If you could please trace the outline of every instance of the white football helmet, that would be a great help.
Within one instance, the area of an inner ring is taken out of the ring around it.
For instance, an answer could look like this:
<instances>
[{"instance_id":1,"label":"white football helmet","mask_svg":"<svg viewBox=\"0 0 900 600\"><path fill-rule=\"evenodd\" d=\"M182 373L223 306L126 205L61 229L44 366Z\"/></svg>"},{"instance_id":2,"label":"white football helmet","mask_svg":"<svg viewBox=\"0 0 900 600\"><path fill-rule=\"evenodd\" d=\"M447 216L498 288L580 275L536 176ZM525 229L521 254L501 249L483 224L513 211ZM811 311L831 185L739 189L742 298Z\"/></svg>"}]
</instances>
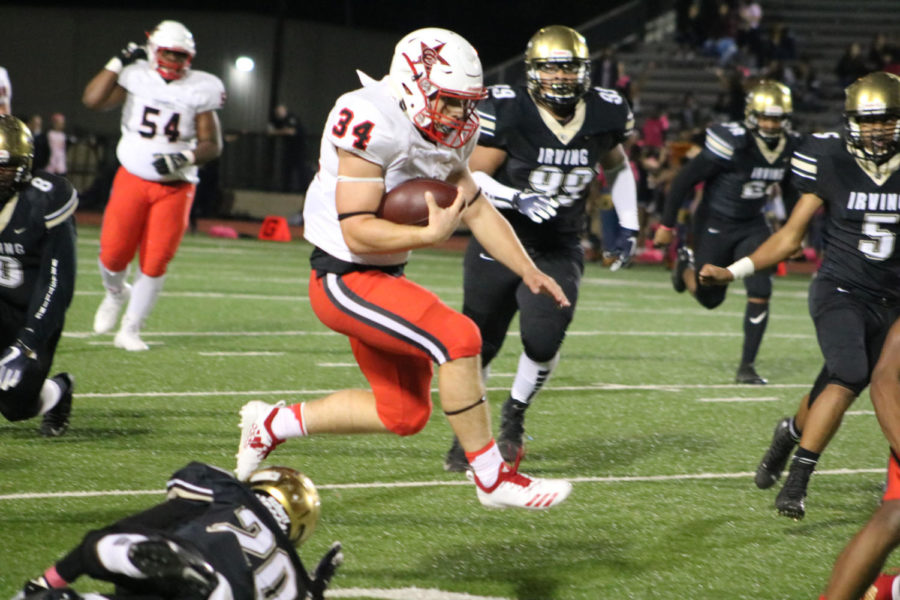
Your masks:
<instances>
[{"instance_id":1,"label":"white football helmet","mask_svg":"<svg viewBox=\"0 0 900 600\"><path fill-rule=\"evenodd\" d=\"M389 72L390 79L402 103L402 107L413 123L432 141L454 148L462 147L478 130L479 120L475 110L477 102L487 96L483 82L482 67L476 50L459 34L440 28L424 28L408 34L396 46Z\"/></svg>"},{"instance_id":2,"label":"white football helmet","mask_svg":"<svg viewBox=\"0 0 900 600\"><path fill-rule=\"evenodd\" d=\"M190 66L192 60L196 53L196 47L192 33L181 23L173 20L164 20L157 25L153 31L147 34L148 38L149 58L151 65L165 80L170 81L183 77ZM160 56L162 49L187 54L188 58L183 63L168 61Z\"/></svg>"}]
</instances>

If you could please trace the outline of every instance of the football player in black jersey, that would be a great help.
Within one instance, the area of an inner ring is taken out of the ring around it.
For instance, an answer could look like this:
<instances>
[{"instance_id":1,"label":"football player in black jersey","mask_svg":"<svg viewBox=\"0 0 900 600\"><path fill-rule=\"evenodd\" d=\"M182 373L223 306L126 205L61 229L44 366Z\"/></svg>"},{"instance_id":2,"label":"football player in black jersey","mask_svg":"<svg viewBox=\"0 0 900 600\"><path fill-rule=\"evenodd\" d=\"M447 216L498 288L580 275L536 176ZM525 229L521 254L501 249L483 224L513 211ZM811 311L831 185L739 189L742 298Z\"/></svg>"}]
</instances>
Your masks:
<instances>
[{"instance_id":1,"label":"football player in black jersey","mask_svg":"<svg viewBox=\"0 0 900 600\"><path fill-rule=\"evenodd\" d=\"M39 576L26 583L17 599L74 600L80 597L67 586L83 575L116 584L116 593L98 596L102 598L184 599L249 600L324 600L324 591L343 558L339 541L333 544L312 575L308 574L295 550L312 534L320 513L320 499L313 483L299 471L285 467L266 467L253 472L245 484L226 471L194 461L173 474L167 485L167 501L103 528L87 532L81 543Z\"/></svg>"},{"instance_id":2,"label":"football player in black jersey","mask_svg":"<svg viewBox=\"0 0 900 600\"><path fill-rule=\"evenodd\" d=\"M822 452L839 427L844 412L867 385L890 325L900 316L900 252L896 246L900 228L900 77L879 71L857 80L846 89L845 112L846 136L831 132L813 134L797 149L791 161L794 182L802 194L786 224L749 256L742 258L725 268L706 263L699 272L701 285L725 284L771 267L798 250L814 214L823 206L825 213L824 239L827 250L816 279L810 285L809 304L825 364L794 418L784 418L777 424L771 445L757 469L756 486L768 489L777 481L795 444L799 443L786 480L774 503L782 515L798 519L804 517L807 484Z\"/></svg>"},{"instance_id":3,"label":"football player in black jersey","mask_svg":"<svg viewBox=\"0 0 900 600\"><path fill-rule=\"evenodd\" d=\"M745 120L714 125L707 129L704 149L683 168L673 180L654 241L660 247L672 242L672 232L678 212L697 184L704 183L703 198L695 213L693 251L686 246L680 249L672 274L673 287L680 293L687 289L702 306L713 310L725 300L726 287L698 285L694 261L702 265L708 263L723 266L753 251L772 233L764 214L764 209L776 186L780 186L787 204L793 204L796 194L790 184L789 160L801 137L789 130L792 102L790 89L776 81L762 80L752 87L747 96ZM765 384L766 380L757 374L754 364L769 317L769 301L772 291L772 269L758 271L745 281L747 300L743 324L744 336L741 360L736 375L736 383Z\"/></svg>"},{"instance_id":4,"label":"football player in black jersey","mask_svg":"<svg viewBox=\"0 0 900 600\"><path fill-rule=\"evenodd\" d=\"M65 314L73 295L76 264L75 255L75 235L73 215L78 203L77 195L71 184L61 177L43 172L32 175L33 141L31 133L21 121L10 115L0 115L0 413L11 422L43 415L40 431L44 436L59 436L67 430L71 410L73 378L66 372L47 379L64 324Z\"/></svg>"},{"instance_id":5,"label":"football player in black jersey","mask_svg":"<svg viewBox=\"0 0 900 600\"><path fill-rule=\"evenodd\" d=\"M510 395L503 406L498 443L504 460L516 460L523 443L525 410L558 364L560 347L573 316L584 264L579 237L585 226L585 206L592 182L603 167L623 230L616 246L618 256L614 267L626 265L634 253L638 226L635 181L622 144L633 128L633 116L627 102L617 91L591 87L589 51L582 35L567 26L548 26L538 31L528 43L524 58L528 85L491 87L489 97L478 106L482 134L468 165L483 192L508 220L535 263L559 283L572 305L561 310L550 300L532 295L519 277L495 259L473 238L465 256L463 313L476 322L483 338L482 360L485 370L499 351L515 313L519 311L522 352ZM445 461L446 470L463 470L468 464L455 439Z\"/></svg>"}]
</instances>

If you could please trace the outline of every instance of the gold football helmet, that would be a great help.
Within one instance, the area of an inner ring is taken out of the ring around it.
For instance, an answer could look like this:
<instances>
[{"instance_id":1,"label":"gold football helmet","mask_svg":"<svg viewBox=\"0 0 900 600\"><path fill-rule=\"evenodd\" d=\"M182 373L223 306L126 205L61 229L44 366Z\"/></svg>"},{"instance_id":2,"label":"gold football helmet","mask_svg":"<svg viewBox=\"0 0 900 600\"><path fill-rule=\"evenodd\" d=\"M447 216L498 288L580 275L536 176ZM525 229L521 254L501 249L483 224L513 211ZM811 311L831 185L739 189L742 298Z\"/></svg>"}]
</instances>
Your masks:
<instances>
[{"instance_id":1,"label":"gold football helmet","mask_svg":"<svg viewBox=\"0 0 900 600\"><path fill-rule=\"evenodd\" d=\"M774 141L790 128L790 121L793 113L791 90L785 85L776 81L764 79L755 84L746 95L745 116L745 124L747 128L767 141ZM781 124L777 127L761 127L759 121L760 117L776 120Z\"/></svg>"},{"instance_id":2,"label":"gold football helmet","mask_svg":"<svg viewBox=\"0 0 900 600\"><path fill-rule=\"evenodd\" d=\"M286 512L290 522L288 537L297 547L310 537L314 530L320 514L320 498L312 481L305 475L291 468L279 466L271 466L256 470L249 476L248 485L255 491L264 493L278 501Z\"/></svg>"},{"instance_id":3,"label":"gold football helmet","mask_svg":"<svg viewBox=\"0 0 900 600\"><path fill-rule=\"evenodd\" d=\"M844 115L849 149L857 157L872 161L879 165L891 159L900 149L900 77L886 72L874 72L860 78L845 89L846 94Z\"/></svg>"},{"instance_id":4,"label":"gold football helmet","mask_svg":"<svg viewBox=\"0 0 900 600\"><path fill-rule=\"evenodd\" d=\"M0 115L0 201L4 202L31 179L31 172L34 153L34 146L32 133L22 121L11 115Z\"/></svg>"},{"instance_id":5,"label":"gold football helmet","mask_svg":"<svg viewBox=\"0 0 900 600\"><path fill-rule=\"evenodd\" d=\"M588 48L584 37L572 28L559 25L553 25L539 29L528 42L525 53L526 74L529 91L538 102L553 110L569 111L591 86L591 66Z\"/></svg>"}]
</instances>

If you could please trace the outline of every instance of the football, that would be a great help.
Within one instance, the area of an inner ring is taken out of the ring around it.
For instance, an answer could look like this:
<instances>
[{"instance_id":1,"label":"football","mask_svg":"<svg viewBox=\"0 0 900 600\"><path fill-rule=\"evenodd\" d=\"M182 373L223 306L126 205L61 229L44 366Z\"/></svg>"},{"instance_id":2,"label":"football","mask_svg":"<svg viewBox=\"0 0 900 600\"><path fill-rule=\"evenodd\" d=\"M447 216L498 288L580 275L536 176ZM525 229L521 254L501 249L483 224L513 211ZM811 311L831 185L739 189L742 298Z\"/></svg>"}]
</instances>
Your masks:
<instances>
[{"instance_id":1,"label":"football","mask_svg":"<svg viewBox=\"0 0 900 600\"><path fill-rule=\"evenodd\" d=\"M425 226L428 221L428 210L424 195L426 191L431 192L438 206L445 208L452 204L457 194L457 187L453 185L440 180L428 178L415 178L397 185L384 195L376 214L379 217L400 224Z\"/></svg>"}]
</instances>

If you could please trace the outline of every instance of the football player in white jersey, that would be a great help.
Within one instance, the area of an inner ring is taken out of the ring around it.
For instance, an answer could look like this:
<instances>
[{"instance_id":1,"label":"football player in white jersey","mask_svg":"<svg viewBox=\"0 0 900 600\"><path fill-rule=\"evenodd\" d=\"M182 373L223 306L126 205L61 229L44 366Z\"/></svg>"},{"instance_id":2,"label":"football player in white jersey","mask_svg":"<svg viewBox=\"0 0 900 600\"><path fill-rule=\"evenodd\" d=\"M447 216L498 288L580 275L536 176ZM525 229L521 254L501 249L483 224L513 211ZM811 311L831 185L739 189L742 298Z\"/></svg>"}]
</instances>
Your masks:
<instances>
[{"instance_id":1,"label":"football player in white jersey","mask_svg":"<svg viewBox=\"0 0 900 600\"><path fill-rule=\"evenodd\" d=\"M11 114L11 102L12 92L11 83L7 71L4 67L0 67L0 114Z\"/></svg>"},{"instance_id":2,"label":"football player in white jersey","mask_svg":"<svg viewBox=\"0 0 900 600\"><path fill-rule=\"evenodd\" d=\"M548 294L561 308L571 305L559 285L536 267L519 242L509 224L482 195L466 165L476 143L479 124L475 104L485 96L480 60L471 45L459 35L443 29L427 28L410 33L397 44L389 74L378 82L360 73L363 87L340 97L328 117L322 139L319 171L308 189L304 208L305 236L314 246L309 291L312 307L323 324L349 337L355 357L372 389L343 390L312 401L286 407L253 400L241 409L242 434L237 459L237 477L246 478L277 445L288 438L325 433L376 433L415 434L426 425L432 410L430 390L434 363L438 364L441 406L467 454L480 503L491 507L548 508L563 501L572 489L568 481L531 478L504 463L490 430L489 413L480 372L481 337L473 321L445 305L437 296L402 276L409 251L446 241L463 221L487 249L522 278L532 293ZM429 221L426 226L399 225L375 216L384 192L415 176L437 178L458 185L459 192L452 206L442 210L428 194Z\"/></svg>"},{"instance_id":3,"label":"football player in white jersey","mask_svg":"<svg viewBox=\"0 0 900 600\"><path fill-rule=\"evenodd\" d=\"M131 43L109 62L86 86L82 101L90 109L107 110L124 104L121 116L121 138L116 149L120 165L104 215L100 244L99 266L106 294L95 315L94 333L108 333L116 327L123 305L128 304L114 340L115 346L130 351L148 350L148 346L140 337L140 329L152 310L162 287L168 263L174 256L186 229L198 178L197 167L218 157L222 149L221 129L216 112L224 104L225 92L221 79L211 74L189 68L197 50L191 32L180 22L165 20L149 33L146 48ZM127 267L140 248L140 273L135 279L133 288L127 281Z\"/></svg>"}]
</instances>

